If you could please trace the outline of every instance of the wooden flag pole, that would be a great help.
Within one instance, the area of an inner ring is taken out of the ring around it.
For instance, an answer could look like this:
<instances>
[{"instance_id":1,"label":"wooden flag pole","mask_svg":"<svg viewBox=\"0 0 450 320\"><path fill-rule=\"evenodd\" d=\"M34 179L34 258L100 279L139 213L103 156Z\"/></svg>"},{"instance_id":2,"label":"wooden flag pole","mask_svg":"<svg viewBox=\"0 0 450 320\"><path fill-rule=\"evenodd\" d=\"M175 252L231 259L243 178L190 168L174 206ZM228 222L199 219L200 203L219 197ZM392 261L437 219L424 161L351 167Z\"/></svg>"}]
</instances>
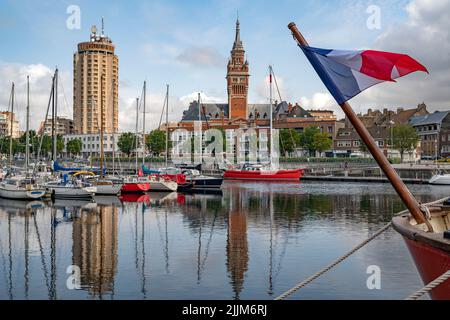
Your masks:
<instances>
[{"instance_id":1,"label":"wooden flag pole","mask_svg":"<svg viewBox=\"0 0 450 320\"><path fill-rule=\"evenodd\" d=\"M343 102L340 106L346 115L376 161L410 212L418 224L425 223L430 231L432 231L431 225L425 217L418 202L413 196L402 180L400 178L395 170L391 165L386 157L379 148L365 126L355 113L348 102ZM299 31L295 24L292 21L288 26L298 43L303 46L309 46L306 40Z\"/></svg>"}]
</instances>

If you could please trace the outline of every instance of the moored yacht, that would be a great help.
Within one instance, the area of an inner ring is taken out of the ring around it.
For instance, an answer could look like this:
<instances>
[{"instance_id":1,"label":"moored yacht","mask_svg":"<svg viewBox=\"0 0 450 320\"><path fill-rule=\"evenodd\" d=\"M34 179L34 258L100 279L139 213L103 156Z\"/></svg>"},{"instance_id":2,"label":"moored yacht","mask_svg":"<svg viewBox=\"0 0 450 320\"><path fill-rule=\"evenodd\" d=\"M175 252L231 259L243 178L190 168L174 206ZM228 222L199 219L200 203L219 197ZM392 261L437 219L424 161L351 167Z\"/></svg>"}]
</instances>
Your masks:
<instances>
[{"instance_id":1,"label":"moored yacht","mask_svg":"<svg viewBox=\"0 0 450 320\"><path fill-rule=\"evenodd\" d=\"M33 180L29 178L19 177L10 177L4 179L0 184L0 197L4 198L13 199L31 200L43 198L46 193L45 189L40 187L35 184Z\"/></svg>"},{"instance_id":2,"label":"moored yacht","mask_svg":"<svg viewBox=\"0 0 450 320\"><path fill-rule=\"evenodd\" d=\"M78 180L66 181L62 180L48 182L43 184L43 186L47 191L51 193L52 197L57 198L71 199L88 198L92 198L95 194L97 190L96 187Z\"/></svg>"},{"instance_id":3,"label":"moored yacht","mask_svg":"<svg viewBox=\"0 0 450 320\"><path fill-rule=\"evenodd\" d=\"M430 178L429 183L429 184L438 185L450 185L450 174L447 173L443 171L438 171L438 173Z\"/></svg>"},{"instance_id":4,"label":"moored yacht","mask_svg":"<svg viewBox=\"0 0 450 320\"><path fill-rule=\"evenodd\" d=\"M281 181L299 181L303 173L303 169L286 170L280 169L273 169L267 166L259 165L245 165L240 169L226 170L224 174L224 179L235 180L248 180Z\"/></svg>"}]
</instances>

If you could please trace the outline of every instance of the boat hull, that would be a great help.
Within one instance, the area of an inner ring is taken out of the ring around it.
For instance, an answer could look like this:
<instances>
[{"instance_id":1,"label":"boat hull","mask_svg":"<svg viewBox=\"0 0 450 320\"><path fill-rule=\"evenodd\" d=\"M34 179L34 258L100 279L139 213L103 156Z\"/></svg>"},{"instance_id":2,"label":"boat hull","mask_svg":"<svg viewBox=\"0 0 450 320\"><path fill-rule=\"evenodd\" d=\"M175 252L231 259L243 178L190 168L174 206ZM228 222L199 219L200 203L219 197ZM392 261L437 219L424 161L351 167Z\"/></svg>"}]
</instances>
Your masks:
<instances>
[{"instance_id":1,"label":"boat hull","mask_svg":"<svg viewBox=\"0 0 450 320\"><path fill-rule=\"evenodd\" d=\"M170 180L162 182L156 181L151 181L150 184L150 192L173 192L177 190L178 186L178 184L177 183Z\"/></svg>"},{"instance_id":2,"label":"boat hull","mask_svg":"<svg viewBox=\"0 0 450 320\"><path fill-rule=\"evenodd\" d=\"M424 283L427 284L429 283L450 269L450 255L440 250L426 244L403 237L406 243L412 257ZM433 300L450 300L450 279L449 279L430 292L430 295Z\"/></svg>"},{"instance_id":3,"label":"boat hull","mask_svg":"<svg viewBox=\"0 0 450 320\"><path fill-rule=\"evenodd\" d=\"M411 215L407 213L400 215L396 215L392 220L393 227L404 239L416 266L424 283L428 284L446 272L450 269L450 240L444 236L444 231L448 229L449 219L449 211L450 207L444 203L435 203L432 205L427 205L430 214L428 220L433 229L432 233L427 231L425 224L418 225ZM450 278L429 292L431 298L437 300L450 300Z\"/></svg>"},{"instance_id":4,"label":"boat hull","mask_svg":"<svg viewBox=\"0 0 450 320\"><path fill-rule=\"evenodd\" d=\"M2 188L0 188L0 197L3 198L12 199L25 200L29 199L30 200L39 199L45 196L46 192L45 190L41 190L37 189L35 190L10 190Z\"/></svg>"},{"instance_id":5,"label":"boat hull","mask_svg":"<svg viewBox=\"0 0 450 320\"><path fill-rule=\"evenodd\" d=\"M246 170L229 170L225 171L224 175L224 179L231 180L245 180L268 181L299 181L303 173L303 169L298 169L296 170L284 170L266 171L262 171L254 170L256 171Z\"/></svg>"},{"instance_id":6,"label":"boat hull","mask_svg":"<svg viewBox=\"0 0 450 320\"><path fill-rule=\"evenodd\" d=\"M123 185L118 185L112 184L114 185L108 184L99 184L95 186L97 187L96 195L117 195L121 192L122 186Z\"/></svg>"},{"instance_id":7,"label":"boat hull","mask_svg":"<svg viewBox=\"0 0 450 320\"><path fill-rule=\"evenodd\" d=\"M436 185L450 185L450 175L448 174L444 174L446 175L436 175L432 177L429 181L429 184Z\"/></svg>"},{"instance_id":8,"label":"boat hull","mask_svg":"<svg viewBox=\"0 0 450 320\"><path fill-rule=\"evenodd\" d=\"M75 199L92 198L96 191L96 187L74 188L67 187L61 186L49 186L48 189L51 193L53 198L70 199Z\"/></svg>"},{"instance_id":9,"label":"boat hull","mask_svg":"<svg viewBox=\"0 0 450 320\"><path fill-rule=\"evenodd\" d=\"M131 182L133 183L124 183L121 189L121 192L124 193L143 193L149 191L150 187L150 184L148 183L137 183Z\"/></svg>"}]
</instances>

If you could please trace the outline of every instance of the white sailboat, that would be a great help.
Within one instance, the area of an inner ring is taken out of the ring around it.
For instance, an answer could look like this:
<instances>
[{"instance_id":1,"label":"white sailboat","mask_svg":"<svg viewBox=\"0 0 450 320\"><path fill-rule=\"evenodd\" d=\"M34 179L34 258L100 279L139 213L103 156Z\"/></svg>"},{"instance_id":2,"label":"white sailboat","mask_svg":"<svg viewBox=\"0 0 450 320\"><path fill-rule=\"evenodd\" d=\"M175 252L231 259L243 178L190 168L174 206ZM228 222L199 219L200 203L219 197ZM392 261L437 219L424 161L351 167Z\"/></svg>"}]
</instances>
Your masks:
<instances>
[{"instance_id":1,"label":"white sailboat","mask_svg":"<svg viewBox=\"0 0 450 320\"><path fill-rule=\"evenodd\" d=\"M7 176L0 184L0 197L12 199L33 200L42 198L46 193L44 189L37 186L34 179L28 177L29 157L29 75L27 78L27 106L26 129L26 149L25 172L25 176ZM11 116L10 133L10 153L9 157L10 169L12 168L12 156L13 117ZM12 83L11 96L11 114L14 112L14 83ZM12 175L11 169L8 175Z\"/></svg>"},{"instance_id":2,"label":"white sailboat","mask_svg":"<svg viewBox=\"0 0 450 320\"><path fill-rule=\"evenodd\" d=\"M437 162L438 157L437 152L438 145L437 141L435 141L436 147L435 151L436 155L435 157L436 159L436 174L431 177L429 181L429 184L436 185L450 185L450 174L449 174L444 170L439 170Z\"/></svg>"}]
</instances>

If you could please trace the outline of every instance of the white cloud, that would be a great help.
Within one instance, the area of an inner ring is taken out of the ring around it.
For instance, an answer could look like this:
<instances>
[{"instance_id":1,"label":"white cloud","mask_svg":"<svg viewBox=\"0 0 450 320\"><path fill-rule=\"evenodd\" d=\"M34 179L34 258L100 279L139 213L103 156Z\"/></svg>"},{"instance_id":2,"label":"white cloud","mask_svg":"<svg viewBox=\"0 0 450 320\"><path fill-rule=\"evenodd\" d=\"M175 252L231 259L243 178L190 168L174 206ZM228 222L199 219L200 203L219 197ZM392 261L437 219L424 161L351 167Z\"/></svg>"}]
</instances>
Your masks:
<instances>
[{"instance_id":1,"label":"white cloud","mask_svg":"<svg viewBox=\"0 0 450 320\"><path fill-rule=\"evenodd\" d=\"M227 103L227 98L209 96L203 92L200 93L201 97L201 101L205 103ZM198 99L198 92L193 92L191 93L183 96L179 98L179 100L185 107L186 110L190 102L199 100Z\"/></svg>"},{"instance_id":2,"label":"white cloud","mask_svg":"<svg viewBox=\"0 0 450 320\"><path fill-rule=\"evenodd\" d=\"M369 105L382 105L410 107L415 107L418 103L425 102L430 110L450 110L450 94L448 89L450 85L450 39L449 35L450 25L450 0L414 0L407 5L406 10L408 17L407 21L400 25L393 26L379 37L375 45L376 49L395 52L406 53L419 61L428 68L430 75L422 73L417 73L398 79L398 83L386 83L373 87L356 98L354 104Z\"/></svg>"},{"instance_id":3,"label":"white cloud","mask_svg":"<svg viewBox=\"0 0 450 320\"><path fill-rule=\"evenodd\" d=\"M14 108L21 129L25 130L26 112L26 91L27 75L30 75L30 129L38 129L40 122L44 120L49 98L51 87L51 83L54 70L42 64L25 64L0 62L0 87L2 90L0 96L0 110L7 110L9 102L11 83L15 82L15 104ZM71 100L72 102L71 77L67 72L60 72L59 81L59 89L58 96L59 106L58 115L72 117Z\"/></svg>"},{"instance_id":4,"label":"white cloud","mask_svg":"<svg viewBox=\"0 0 450 320\"><path fill-rule=\"evenodd\" d=\"M300 97L300 104L304 109L309 109L333 110L339 119L340 118L344 117L344 113L340 107L329 93L317 92L312 95L312 97Z\"/></svg>"},{"instance_id":5,"label":"white cloud","mask_svg":"<svg viewBox=\"0 0 450 320\"><path fill-rule=\"evenodd\" d=\"M281 95L281 99L285 101L289 101L293 98L286 88L284 78L276 75L276 84L273 78L272 91L272 97L273 101L279 101ZM256 85L254 91L256 95L256 99L255 103L269 103L270 91L270 80L268 74ZM278 90L276 89L278 84Z\"/></svg>"},{"instance_id":6,"label":"white cloud","mask_svg":"<svg viewBox=\"0 0 450 320\"><path fill-rule=\"evenodd\" d=\"M212 47L204 47L194 46L187 48L180 54L175 58L183 63L184 63L194 67L216 67L223 68L224 65L226 65L226 60L218 51L218 50Z\"/></svg>"}]
</instances>

